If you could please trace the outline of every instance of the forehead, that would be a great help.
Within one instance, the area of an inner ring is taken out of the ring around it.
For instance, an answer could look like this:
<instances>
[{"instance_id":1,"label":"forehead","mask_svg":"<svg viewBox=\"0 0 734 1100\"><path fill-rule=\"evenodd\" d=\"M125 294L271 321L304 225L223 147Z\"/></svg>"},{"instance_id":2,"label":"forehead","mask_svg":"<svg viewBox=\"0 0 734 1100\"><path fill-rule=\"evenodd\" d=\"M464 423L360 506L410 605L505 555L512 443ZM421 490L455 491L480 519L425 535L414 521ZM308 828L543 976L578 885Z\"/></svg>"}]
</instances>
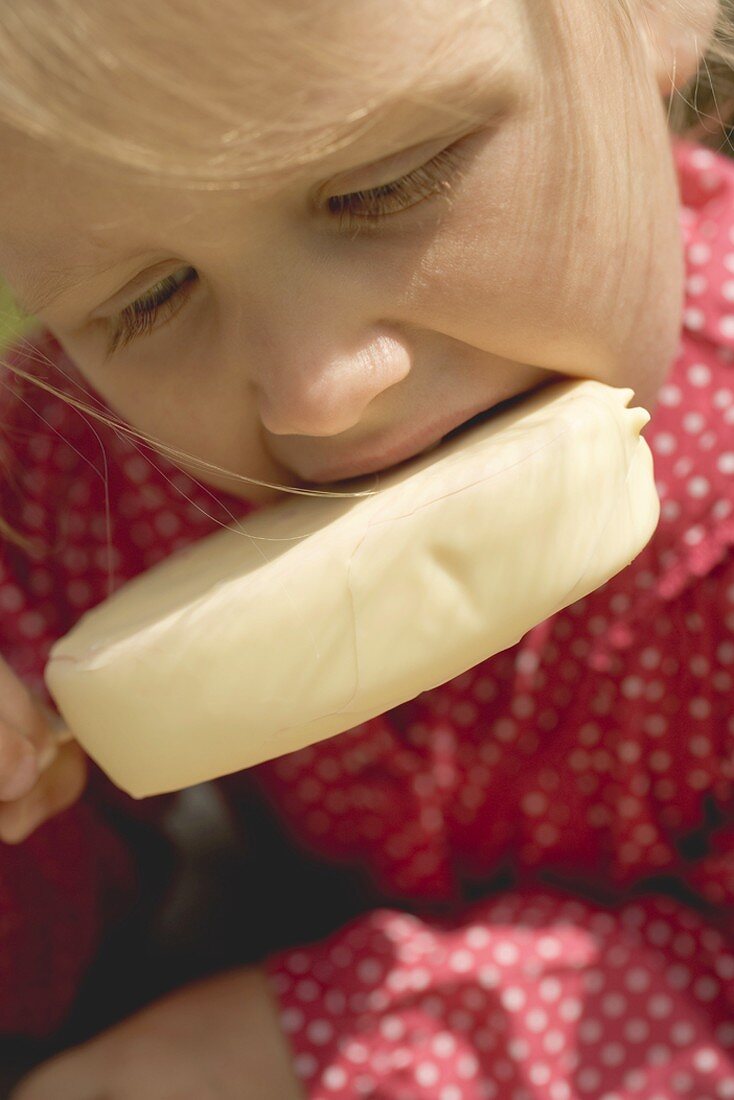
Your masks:
<instances>
[{"instance_id":1,"label":"forehead","mask_svg":"<svg viewBox=\"0 0 734 1100\"><path fill-rule=\"evenodd\" d=\"M73 141L64 152L52 151L21 135L3 135L4 169L0 176L0 269L13 287L28 285L29 259L41 243L44 281L50 289L57 274L73 273L78 281L100 266L125 236L127 246L141 245L154 225L161 236L195 218L205 200L214 240L218 210L231 210L226 192L218 197L187 190L200 173L244 180L254 193L322 158L337 155L359 140L359 161L385 155L406 144L407 120L420 109L451 122L474 107L480 112L489 90L500 88L503 74L518 67L524 33L520 0L205 0L156 0L95 0L79 21L80 51L88 46L84 67L70 65L60 83L58 68L38 72L38 101L70 105L64 124L103 149L106 141L122 142L149 162L162 151L180 172L180 188L131 180L122 169L98 171L75 155Z\"/></svg>"},{"instance_id":2,"label":"forehead","mask_svg":"<svg viewBox=\"0 0 734 1100\"><path fill-rule=\"evenodd\" d=\"M97 0L90 6L83 0L72 0L81 9L67 68L56 64L38 72L40 100L46 84L50 103L61 101L67 121L98 137L101 151L109 141L124 141L132 152L150 150L153 158L160 149L197 172L207 165L225 170L236 154L243 157L245 174L252 176L317 156L352 132L362 130L406 95L428 97L443 84L446 73L482 65L486 73L503 64L518 42L519 11L526 0L188 0L184 5L178 0ZM56 44L49 30L49 53Z\"/></svg>"}]
</instances>

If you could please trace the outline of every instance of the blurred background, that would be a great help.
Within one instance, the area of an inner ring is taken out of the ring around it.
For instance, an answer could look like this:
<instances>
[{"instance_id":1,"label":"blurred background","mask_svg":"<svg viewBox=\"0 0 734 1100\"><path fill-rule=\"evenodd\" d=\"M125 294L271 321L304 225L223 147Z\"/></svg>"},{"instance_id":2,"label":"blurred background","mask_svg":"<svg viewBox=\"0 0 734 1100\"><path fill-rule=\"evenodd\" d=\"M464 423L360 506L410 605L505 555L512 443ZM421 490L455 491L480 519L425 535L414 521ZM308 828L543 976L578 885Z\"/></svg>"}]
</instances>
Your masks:
<instances>
[{"instance_id":1,"label":"blurred background","mask_svg":"<svg viewBox=\"0 0 734 1100\"><path fill-rule=\"evenodd\" d=\"M33 318L22 320L14 307L11 297L6 287L0 279L0 353L20 335L34 325L35 322Z\"/></svg>"}]
</instances>

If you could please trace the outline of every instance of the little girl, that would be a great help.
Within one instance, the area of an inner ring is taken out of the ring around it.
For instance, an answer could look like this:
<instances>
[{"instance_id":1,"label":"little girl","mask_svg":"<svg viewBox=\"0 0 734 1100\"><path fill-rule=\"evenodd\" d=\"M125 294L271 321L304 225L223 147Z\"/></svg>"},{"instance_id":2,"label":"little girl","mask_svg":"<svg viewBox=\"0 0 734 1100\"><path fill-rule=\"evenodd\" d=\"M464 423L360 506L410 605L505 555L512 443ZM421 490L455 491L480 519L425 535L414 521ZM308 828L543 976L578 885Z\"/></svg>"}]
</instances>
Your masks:
<instances>
[{"instance_id":1,"label":"little girl","mask_svg":"<svg viewBox=\"0 0 734 1100\"><path fill-rule=\"evenodd\" d=\"M734 725L731 702L734 667L734 165L719 154L670 134L668 114L696 90L696 72L734 29L729 0L346 0L128 3L27 0L2 5L0 272L43 327L8 356L4 395L2 654L0 922L0 1027L5 1035L48 1036L62 1025L106 933L139 899L138 854L125 823L153 830L167 799L132 803L70 744L49 763L51 738L42 670L52 642L116 587L181 546L283 496L278 486L313 486L383 469L412 455L438 418L463 419L561 375L632 387L646 407L663 515L653 541L622 574L468 673L344 734L215 784L236 809L262 798L300 853L362 883L369 900L349 921L177 992L32 1072L12 1100L232 1099L543 1100L734 1097ZM708 130L723 133L713 98Z\"/></svg>"}]
</instances>

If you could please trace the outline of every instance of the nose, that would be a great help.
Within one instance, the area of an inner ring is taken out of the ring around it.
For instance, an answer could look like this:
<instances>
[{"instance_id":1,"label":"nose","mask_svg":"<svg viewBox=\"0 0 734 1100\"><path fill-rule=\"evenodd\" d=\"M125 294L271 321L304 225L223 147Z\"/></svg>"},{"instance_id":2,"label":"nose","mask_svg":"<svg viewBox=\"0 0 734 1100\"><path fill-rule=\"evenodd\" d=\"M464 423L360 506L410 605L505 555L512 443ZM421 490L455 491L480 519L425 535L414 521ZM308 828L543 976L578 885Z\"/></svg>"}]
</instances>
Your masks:
<instances>
[{"instance_id":1,"label":"nose","mask_svg":"<svg viewBox=\"0 0 734 1100\"><path fill-rule=\"evenodd\" d=\"M271 370L264 369L254 382L258 397L260 419L266 430L275 435L331 436L347 430L359 422L369 404L383 392L406 377L412 367L409 347L398 336L374 328L361 339L345 345L328 347L314 340L308 347L305 341L292 343L290 350L280 347L277 364L270 361Z\"/></svg>"}]
</instances>

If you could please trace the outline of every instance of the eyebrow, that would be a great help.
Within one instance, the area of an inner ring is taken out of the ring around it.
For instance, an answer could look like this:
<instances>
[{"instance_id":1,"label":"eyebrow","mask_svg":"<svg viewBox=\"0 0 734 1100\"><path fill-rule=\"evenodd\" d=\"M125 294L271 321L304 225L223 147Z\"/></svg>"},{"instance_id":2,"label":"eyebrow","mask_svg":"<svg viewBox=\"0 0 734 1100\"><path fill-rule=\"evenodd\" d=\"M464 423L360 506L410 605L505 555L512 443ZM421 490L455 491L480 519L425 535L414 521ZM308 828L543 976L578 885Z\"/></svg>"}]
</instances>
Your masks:
<instances>
[{"instance_id":1,"label":"eyebrow","mask_svg":"<svg viewBox=\"0 0 734 1100\"><path fill-rule=\"evenodd\" d=\"M361 130L360 124L379 124L384 117L397 109L411 105L418 108L434 105L447 113L464 113L466 109L483 103L485 110L490 102L495 110L500 106L510 89L503 77L509 68L505 58L499 55L491 59L486 59L481 70L473 67L459 75L455 74L440 87L433 85L429 91L419 86L413 89L413 95L407 95L405 90L365 110L358 119L351 120ZM19 295L11 295L12 302L23 320L31 318L46 308L65 292L77 286L82 274L91 279L116 267L136 253L130 252L99 264L89 263L71 265L64 268L47 268L28 277ZM109 250L110 246L95 240L97 246ZM463 107L454 105L457 100Z\"/></svg>"},{"instance_id":2,"label":"eyebrow","mask_svg":"<svg viewBox=\"0 0 734 1100\"><path fill-rule=\"evenodd\" d=\"M115 260L98 264L82 264L72 265L62 269L46 269L29 276L20 295L11 295L13 304L23 319L31 318L45 308L78 282L78 276L83 273L91 277L105 273L120 263L120 258Z\"/></svg>"}]
</instances>

